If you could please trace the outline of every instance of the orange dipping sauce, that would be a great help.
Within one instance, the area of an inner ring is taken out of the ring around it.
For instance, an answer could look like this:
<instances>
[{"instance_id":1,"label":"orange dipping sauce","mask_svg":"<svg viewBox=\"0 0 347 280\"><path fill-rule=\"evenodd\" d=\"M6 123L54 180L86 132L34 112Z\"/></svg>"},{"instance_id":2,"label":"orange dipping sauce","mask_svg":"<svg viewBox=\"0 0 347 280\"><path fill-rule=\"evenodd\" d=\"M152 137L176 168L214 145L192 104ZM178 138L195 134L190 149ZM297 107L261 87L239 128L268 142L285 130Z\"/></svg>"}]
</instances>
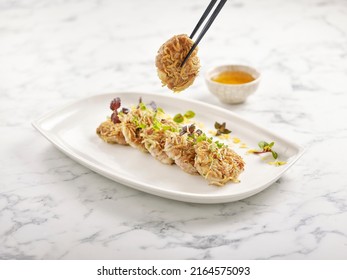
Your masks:
<instances>
[{"instance_id":1,"label":"orange dipping sauce","mask_svg":"<svg viewBox=\"0 0 347 280\"><path fill-rule=\"evenodd\" d=\"M255 80L252 75L242 71L224 71L217 75L213 77L212 76L212 81L225 84L242 84L250 82Z\"/></svg>"}]
</instances>

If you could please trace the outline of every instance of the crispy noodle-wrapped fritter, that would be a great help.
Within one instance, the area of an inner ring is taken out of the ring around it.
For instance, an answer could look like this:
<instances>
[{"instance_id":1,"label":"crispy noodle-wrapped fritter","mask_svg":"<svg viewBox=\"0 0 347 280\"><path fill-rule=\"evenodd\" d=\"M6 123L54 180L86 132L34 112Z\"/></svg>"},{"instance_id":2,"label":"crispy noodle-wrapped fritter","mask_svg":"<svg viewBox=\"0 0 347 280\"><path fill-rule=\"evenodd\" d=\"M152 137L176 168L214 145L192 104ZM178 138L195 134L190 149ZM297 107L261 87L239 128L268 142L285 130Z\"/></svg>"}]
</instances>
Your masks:
<instances>
[{"instance_id":1,"label":"crispy noodle-wrapped fritter","mask_svg":"<svg viewBox=\"0 0 347 280\"><path fill-rule=\"evenodd\" d=\"M118 110L121 106L121 102L120 98L117 97L112 100L110 104L110 108L113 112L110 118L107 119L107 120L100 124L96 131L96 132L99 136L103 140L108 143L115 144L127 145L127 143L122 132L121 126L121 122L119 118L119 114ZM128 109L124 108L122 108L121 112L122 114L126 114L128 113Z\"/></svg>"},{"instance_id":2,"label":"crispy noodle-wrapped fritter","mask_svg":"<svg viewBox=\"0 0 347 280\"><path fill-rule=\"evenodd\" d=\"M169 157L173 158L176 164L185 172L193 175L198 174L197 170L194 165L195 163L195 157L196 155L194 147L195 141L193 137L189 137L188 134L176 133L167 133L167 136L165 144L165 151Z\"/></svg>"},{"instance_id":3,"label":"crispy noodle-wrapped fritter","mask_svg":"<svg viewBox=\"0 0 347 280\"><path fill-rule=\"evenodd\" d=\"M200 175L201 175L208 180L210 184L220 186L225 185L229 181L235 182L239 182L238 177L243 170L245 164L241 156L225 145L219 147L215 142L204 140L196 143L195 148L196 155L195 160L195 166Z\"/></svg>"},{"instance_id":4,"label":"crispy noodle-wrapped fritter","mask_svg":"<svg viewBox=\"0 0 347 280\"><path fill-rule=\"evenodd\" d=\"M144 128L149 127L153 124L154 111L148 108L141 102L140 102L139 106L129 111L128 114L124 114L120 115L121 124L122 132L124 136L127 143L131 146L138 149L143 152L148 152L148 151L143 142L144 138L141 134Z\"/></svg>"},{"instance_id":5,"label":"crispy noodle-wrapped fritter","mask_svg":"<svg viewBox=\"0 0 347 280\"><path fill-rule=\"evenodd\" d=\"M106 142L112 144L117 144L126 145L128 144L125 139L121 129L121 124L119 123L113 123L111 119L109 119L100 124L96 131L100 138L104 140Z\"/></svg>"},{"instance_id":6,"label":"crispy noodle-wrapped fritter","mask_svg":"<svg viewBox=\"0 0 347 280\"><path fill-rule=\"evenodd\" d=\"M194 81L199 72L200 64L199 58L197 57L197 53L198 49L196 48L183 66L181 67L182 62L188 53L194 43L187 35L183 34L181 35L176 35L164 43L160 48L156 57L156 62L157 72L162 84L175 92L179 92L189 87Z\"/></svg>"},{"instance_id":7,"label":"crispy noodle-wrapped fritter","mask_svg":"<svg viewBox=\"0 0 347 280\"><path fill-rule=\"evenodd\" d=\"M161 162L165 164L169 164L170 165L174 163L174 160L170 157L168 155L164 149L165 148L166 136L169 131L172 132L178 131L178 125L171 120L167 116L160 114L160 117L156 116L153 121L153 126L143 129L141 135L143 138L143 142L146 148L152 156Z\"/></svg>"}]
</instances>

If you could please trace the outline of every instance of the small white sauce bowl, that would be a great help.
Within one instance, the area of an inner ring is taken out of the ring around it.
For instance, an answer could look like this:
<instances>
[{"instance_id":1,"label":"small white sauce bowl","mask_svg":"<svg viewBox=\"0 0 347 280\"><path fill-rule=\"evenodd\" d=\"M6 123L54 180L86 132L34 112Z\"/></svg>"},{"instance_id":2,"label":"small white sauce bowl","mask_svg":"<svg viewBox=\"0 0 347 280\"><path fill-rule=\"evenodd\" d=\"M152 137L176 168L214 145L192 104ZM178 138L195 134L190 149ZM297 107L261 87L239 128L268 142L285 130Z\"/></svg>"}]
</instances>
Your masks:
<instances>
[{"instance_id":1,"label":"small white sauce bowl","mask_svg":"<svg viewBox=\"0 0 347 280\"><path fill-rule=\"evenodd\" d=\"M237 104L245 102L247 98L257 90L261 77L260 73L256 69L249 66L241 65L222 65L224 66L219 66L212 69L206 73L205 78L206 83L209 90L220 99L221 102L229 104ZM245 72L251 75L255 79L252 81L247 83L239 84L226 84L213 81L212 78L225 71L240 71Z\"/></svg>"}]
</instances>

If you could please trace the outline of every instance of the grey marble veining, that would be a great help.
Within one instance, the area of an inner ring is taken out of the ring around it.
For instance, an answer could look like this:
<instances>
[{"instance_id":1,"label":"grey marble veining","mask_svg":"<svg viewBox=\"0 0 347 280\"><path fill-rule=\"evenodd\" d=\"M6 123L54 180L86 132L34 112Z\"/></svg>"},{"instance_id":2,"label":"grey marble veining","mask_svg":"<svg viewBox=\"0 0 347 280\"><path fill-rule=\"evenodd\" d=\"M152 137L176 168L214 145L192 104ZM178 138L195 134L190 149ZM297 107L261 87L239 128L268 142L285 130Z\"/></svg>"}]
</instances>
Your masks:
<instances>
[{"instance_id":1,"label":"grey marble veining","mask_svg":"<svg viewBox=\"0 0 347 280\"><path fill-rule=\"evenodd\" d=\"M172 93L161 87L155 71L154 58L160 45L174 34L190 33L208 2L204 1L121 1L45 1L41 0L19 1L3 0L0 4L0 198L0 259L347 259L347 151L346 147L347 137L347 3L342 0L333 1L315 0L291 1L262 0L229 1L201 43L199 54L202 66L200 76L182 96L208 102L234 111L249 119L260 123L306 147L306 153L283 177L266 190L257 195L237 202L217 205L198 205L168 200L140 192L109 180L87 169L65 156L31 127L31 121L52 109L77 99L106 92L133 91ZM245 104L232 106L224 105L208 92L202 76L210 68L223 63L244 63L258 67L264 76L259 89Z\"/></svg>"}]
</instances>

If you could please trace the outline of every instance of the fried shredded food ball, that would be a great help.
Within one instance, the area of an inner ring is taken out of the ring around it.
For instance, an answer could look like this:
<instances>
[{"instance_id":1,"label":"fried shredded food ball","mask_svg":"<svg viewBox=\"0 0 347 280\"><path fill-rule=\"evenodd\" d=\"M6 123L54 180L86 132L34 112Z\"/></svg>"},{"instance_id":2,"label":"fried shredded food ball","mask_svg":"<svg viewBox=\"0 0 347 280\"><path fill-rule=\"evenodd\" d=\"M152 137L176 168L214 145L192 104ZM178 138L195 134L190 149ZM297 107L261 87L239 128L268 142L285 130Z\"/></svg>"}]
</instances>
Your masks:
<instances>
[{"instance_id":1,"label":"fried shredded food ball","mask_svg":"<svg viewBox=\"0 0 347 280\"><path fill-rule=\"evenodd\" d=\"M196 154L195 161L195 166L200 175L207 179L211 185L215 185L220 186L225 185L229 181L235 182L239 182L238 177L243 170L245 164L241 156L226 146L217 147L215 142L205 141L201 141L194 146Z\"/></svg>"},{"instance_id":2,"label":"fried shredded food ball","mask_svg":"<svg viewBox=\"0 0 347 280\"><path fill-rule=\"evenodd\" d=\"M113 123L111 119L109 119L104 122L100 124L96 131L100 138L104 140L106 142L112 144L116 144L129 145L126 141L122 132L121 125L120 123Z\"/></svg>"},{"instance_id":3,"label":"fried shredded food ball","mask_svg":"<svg viewBox=\"0 0 347 280\"><path fill-rule=\"evenodd\" d=\"M142 131L141 135L143 138L143 142L146 148L152 156L161 162L165 164L169 164L170 165L174 163L174 160L168 156L164 149L165 148L166 134L170 132L178 131L178 126L169 116L165 114L162 109L154 112L153 120L153 124L151 126L147 127Z\"/></svg>"},{"instance_id":4,"label":"fried shredded food ball","mask_svg":"<svg viewBox=\"0 0 347 280\"><path fill-rule=\"evenodd\" d=\"M166 133L164 130L160 130L156 131L155 129L151 127L152 128L145 129L141 135L142 135L144 139L143 142L145 146L151 155L162 163L170 165L174 163L174 160L168 156L166 152L164 150L166 137Z\"/></svg>"},{"instance_id":5,"label":"fried shredded food ball","mask_svg":"<svg viewBox=\"0 0 347 280\"><path fill-rule=\"evenodd\" d=\"M165 147L165 151L169 157L175 160L176 165L180 167L182 170L189 174L195 175L198 174L197 170L194 166L196 154L194 148L194 139L190 138L186 135L181 135L177 133L167 133L166 138Z\"/></svg>"},{"instance_id":6,"label":"fried shredded food ball","mask_svg":"<svg viewBox=\"0 0 347 280\"><path fill-rule=\"evenodd\" d=\"M175 92L179 92L189 87L194 81L199 72L200 64L199 58L197 56L198 47L194 50L189 58L183 66L181 67L182 62L188 53L194 43L187 35L184 34L180 35L175 35L161 46L156 57L156 62L157 72L162 84Z\"/></svg>"},{"instance_id":7,"label":"fried shredded food ball","mask_svg":"<svg viewBox=\"0 0 347 280\"><path fill-rule=\"evenodd\" d=\"M143 107L141 108L140 107L131 110L128 114L120 115L121 125L121 129L127 143L131 146L138 149L143 152L147 153L148 151L143 142L144 138L141 134L142 130L146 127L150 127L153 122L153 111ZM145 104L139 103L143 105Z\"/></svg>"}]
</instances>

